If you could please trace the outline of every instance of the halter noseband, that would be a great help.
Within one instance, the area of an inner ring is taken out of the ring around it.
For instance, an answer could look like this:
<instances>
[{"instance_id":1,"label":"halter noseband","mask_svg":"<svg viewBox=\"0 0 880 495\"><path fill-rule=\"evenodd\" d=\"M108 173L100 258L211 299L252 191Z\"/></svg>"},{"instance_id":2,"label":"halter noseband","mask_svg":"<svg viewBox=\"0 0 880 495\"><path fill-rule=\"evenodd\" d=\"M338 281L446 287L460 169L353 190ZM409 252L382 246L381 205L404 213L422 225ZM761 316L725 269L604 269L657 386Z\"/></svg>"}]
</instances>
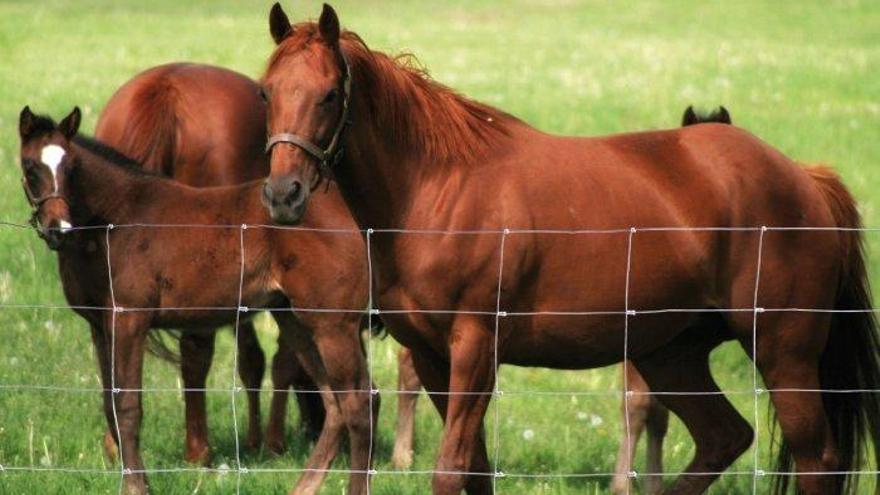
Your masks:
<instances>
[{"instance_id":1,"label":"halter noseband","mask_svg":"<svg viewBox=\"0 0 880 495\"><path fill-rule=\"evenodd\" d=\"M282 132L269 137L266 147L267 155L277 143L286 143L301 148L318 161L321 176L328 178L333 176L333 169L341 160L343 155L342 136L347 126L351 123L349 119L352 78L350 65L344 52L340 50L345 70L345 78L343 82L343 98L341 115L328 146L324 150L310 140L296 134Z\"/></svg>"},{"instance_id":2,"label":"halter noseband","mask_svg":"<svg viewBox=\"0 0 880 495\"><path fill-rule=\"evenodd\" d=\"M39 227L40 227L38 218L40 210L43 204L52 199L57 199L67 203L67 199L56 191L42 196L35 197L28 186L27 182L23 176L21 181L24 191L32 210L29 222L31 226L37 233L39 237L45 239L45 235Z\"/></svg>"}]
</instances>

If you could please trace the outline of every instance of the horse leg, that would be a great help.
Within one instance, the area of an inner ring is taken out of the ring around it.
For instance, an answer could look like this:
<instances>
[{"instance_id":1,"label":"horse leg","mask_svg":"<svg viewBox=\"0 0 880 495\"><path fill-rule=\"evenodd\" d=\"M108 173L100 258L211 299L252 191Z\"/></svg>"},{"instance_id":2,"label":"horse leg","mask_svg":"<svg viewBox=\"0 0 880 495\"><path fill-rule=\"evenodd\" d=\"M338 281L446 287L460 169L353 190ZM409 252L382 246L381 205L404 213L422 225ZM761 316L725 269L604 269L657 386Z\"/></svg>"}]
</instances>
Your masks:
<instances>
[{"instance_id":1,"label":"horse leg","mask_svg":"<svg viewBox=\"0 0 880 495\"><path fill-rule=\"evenodd\" d=\"M369 492L369 478L368 471L371 466L370 454L372 449L373 434L378 413L379 397L371 395L371 384L369 380L366 358L362 350L360 327L360 315L349 313L332 314L306 314L301 316L302 324L311 330L312 339L337 402L349 434L350 460L349 494L356 495Z\"/></svg>"},{"instance_id":2,"label":"horse leg","mask_svg":"<svg viewBox=\"0 0 880 495\"><path fill-rule=\"evenodd\" d=\"M651 396L644 394L650 390L644 380L630 361L626 361L621 367L622 373L626 378L627 392L634 392L624 400L621 407L624 418L622 437L617 458L617 464L612 485L612 492L616 494L631 494L631 483L629 474L632 469L637 445L640 437L645 428L651 404Z\"/></svg>"},{"instance_id":3,"label":"horse leg","mask_svg":"<svg viewBox=\"0 0 880 495\"><path fill-rule=\"evenodd\" d=\"M284 312L273 312L273 316L278 324L280 332L286 332L291 340L291 348L295 350L297 356L309 375L314 379L322 398L326 412L326 416L323 429L305 465L304 472L290 493L300 495L317 493L336 454L342 439L342 431L344 424L340 407L332 391L323 362L309 331L301 325L293 314Z\"/></svg>"},{"instance_id":4,"label":"horse leg","mask_svg":"<svg viewBox=\"0 0 880 495\"><path fill-rule=\"evenodd\" d=\"M663 443L668 429L669 411L656 397L650 396L647 418L647 431L646 468L649 475L645 477L644 486L646 495L656 495L662 493L663 453Z\"/></svg>"},{"instance_id":5,"label":"horse leg","mask_svg":"<svg viewBox=\"0 0 880 495\"><path fill-rule=\"evenodd\" d=\"M296 354L293 344L294 337L289 332L282 329L279 333L278 340L278 349L273 357L271 369L273 388L268 424L266 430L266 449L279 456L285 451L287 446L285 430L289 389L292 385L290 368L294 366L297 361Z\"/></svg>"},{"instance_id":6,"label":"horse leg","mask_svg":"<svg viewBox=\"0 0 880 495\"><path fill-rule=\"evenodd\" d=\"M108 314L106 328L110 329L110 348L112 352L111 364L115 381L115 387L120 390L115 395L115 421L118 425L119 435L118 442L124 475L123 480L123 493L141 495L147 493L147 482L139 449L139 435L143 412L141 398L143 360L145 348L146 335L149 330L149 315L141 312L122 312ZM115 324L111 321L115 318Z\"/></svg>"},{"instance_id":7,"label":"horse leg","mask_svg":"<svg viewBox=\"0 0 880 495\"><path fill-rule=\"evenodd\" d=\"M180 337L181 372L185 390L184 394L186 425L185 459L189 462L207 465L210 459L206 414L206 396L205 389L207 376L212 362L214 351L215 334L213 330L205 333L185 333Z\"/></svg>"},{"instance_id":8,"label":"horse leg","mask_svg":"<svg viewBox=\"0 0 880 495\"><path fill-rule=\"evenodd\" d=\"M103 438L104 453L109 462L115 462L118 456L118 445L113 408L113 402L111 371L109 348L109 342L103 328L100 324L90 323L91 335L98 365L102 384L103 410L108 426Z\"/></svg>"},{"instance_id":9,"label":"horse leg","mask_svg":"<svg viewBox=\"0 0 880 495\"><path fill-rule=\"evenodd\" d=\"M494 344L494 333L490 330L491 326L480 319L469 316L461 316L455 320L451 330L449 386L443 437L439 451L436 471L432 481L433 494L458 494L466 487L468 493L492 493L492 473L487 459L483 429L483 419L490 400L495 381Z\"/></svg>"},{"instance_id":10,"label":"horse leg","mask_svg":"<svg viewBox=\"0 0 880 495\"><path fill-rule=\"evenodd\" d=\"M301 425L308 438L316 441L321 431L325 416L323 400L314 381L300 362L296 350L295 337L289 332L279 332L278 341L278 348L272 362L272 371L273 391L266 437L266 445L270 452L280 455L286 448L286 436L285 429L289 388L294 389L300 411Z\"/></svg>"},{"instance_id":11,"label":"horse leg","mask_svg":"<svg viewBox=\"0 0 880 495\"><path fill-rule=\"evenodd\" d=\"M751 427L720 391L710 372L708 358L710 353L720 342L718 329L704 321L688 328L663 347L652 353L634 360L635 365L646 381L651 390L659 392L676 392L659 396L661 402L682 420L693 438L696 446L696 454L683 473L665 493L682 495L703 493L727 467L731 465L750 445L754 436Z\"/></svg>"},{"instance_id":12,"label":"horse leg","mask_svg":"<svg viewBox=\"0 0 880 495\"><path fill-rule=\"evenodd\" d=\"M759 322L756 365L768 389L772 391L770 395L784 439L794 460L796 471L812 474L796 477L797 493L807 495L839 493L838 479L834 474L822 475L816 473L838 471L837 450L819 390L821 386L818 367L830 326L830 315L818 313L773 313L761 315ZM783 392L775 389L798 389L807 391ZM744 345L751 354L751 344L744 340Z\"/></svg>"},{"instance_id":13,"label":"horse leg","mask_svg":"<svg viewBox=\"0 0 880 495\"><path fill-rule=\"evenodd\" d=\"M254 450L258 449L262 441L262 436L260 420L260 390L265 370L265 356L259 344L254 326L252 321L245 321L239 323L237 335L237 347L239 355L238 366L239 375L245 386L248 405L248 430L245 444L247 448Z\"/></svg>"},{"instance_id":14,"label":"horse leg","mask_svg":"<svg viewBox=\"0 0 880 495\"><path fill-rule=\"evenodd\" d=\"M398 353L398 413L392 461L394 468L402 470L407 469L412 465L415 411L419 392L421 388L421 383L414 367L411 351L405 347L401 347Z\"/></svg>"}]
</instances>

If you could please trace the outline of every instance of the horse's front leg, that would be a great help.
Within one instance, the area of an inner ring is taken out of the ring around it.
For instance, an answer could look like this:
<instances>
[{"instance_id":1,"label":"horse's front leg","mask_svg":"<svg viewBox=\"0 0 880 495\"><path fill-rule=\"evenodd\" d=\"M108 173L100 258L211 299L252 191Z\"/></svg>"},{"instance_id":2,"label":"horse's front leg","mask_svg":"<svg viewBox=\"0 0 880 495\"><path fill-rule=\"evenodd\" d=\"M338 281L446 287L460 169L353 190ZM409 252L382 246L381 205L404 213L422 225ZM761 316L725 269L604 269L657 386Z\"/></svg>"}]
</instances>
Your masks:
<instances>
[{"instance_id":1,"label":"horse's front leg","mask_svg":"<svg viewBox=\"0 0 880 495\"><path fill-rule=\"evenodd\" d=\"M398 353L398 379L397 422L392 460L393 466L397 469L407 469L411 466L413 458L413 443L415 414L418 395L422 385L414 366L412 353L408 348L402 347Z\"/></svg>"},{"instance_id":2,"label":"horse's front leg","mask_svg":"<svg viewBox=\"0 0 880 495\"><path fill-rule=\"evenodd\" d=\"M113 400L109 341L100 321L96 323L90 321L91 336L99 369L102 386L103 409L108 426L104 433L103 445L105 455L109 462L115 462L118 456L118 452L115 423L113 408Z\"/></svg>"},{"instance_id":3,"label":"horse's front leg","mask_svg":"<svg viewBox=\"0 0 880 495\"><path fill-rule=\"evenodd\" d=\"M432 482L434 495L457 495L465 488L469 494L482 493L492 493L492 473L487 459L483 434L483 419L490 401L495 381L495 338L491 325L484 320L469 316L461 316L454 322L450 339L450 353L451 365L444 431L437 463L437 469Z\"/></svg>"},{"instance_id":4,"label":"horse's front leg","mask_svg":"<svg viewBox=\"0 0 880 495\"><path fill-rule=\"evenodd\" d=\"M208 431L206 413L206 394L205 389L207 376L213 359L215 338L215 330L210 330L203 333L185 333L180 337L181 373L184 386L185 418L186 431L185 450L185 459L189 462L201 464L207 464L210 459L210 446L208 440Z\"/></svg>"},{"instance_id":5,"label":"horse's front leg","mask_svg":"<svg viewBox=\"0 0 880 495\"><path fill-rule=\"evenodd\" d=\"M142 417L141 389L142 385L142 371L146 337L149 326L148 316L142 312L121 312L107 315L107 323L110 354L115 388L114 395L115 411L111 428L118 426L118 442L124 473L123 484L123 493L141 495L147 493L147 482L139 449L139 433Z\"/></svg>"}]
</instances>

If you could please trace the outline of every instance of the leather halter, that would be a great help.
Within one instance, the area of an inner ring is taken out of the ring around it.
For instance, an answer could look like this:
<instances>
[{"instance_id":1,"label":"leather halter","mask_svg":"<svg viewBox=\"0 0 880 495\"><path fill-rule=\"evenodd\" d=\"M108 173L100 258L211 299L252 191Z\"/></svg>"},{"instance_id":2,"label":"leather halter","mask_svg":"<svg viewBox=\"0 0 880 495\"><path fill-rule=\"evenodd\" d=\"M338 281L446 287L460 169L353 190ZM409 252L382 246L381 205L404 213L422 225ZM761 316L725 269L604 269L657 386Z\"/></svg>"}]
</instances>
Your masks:
<instances>
[{"instance_id":1,"label":"leather halter","mask_svg":"<svg viewBox=\"0 0 880 495\"><path fill-rule=\"evenodd\" d=\"M24 191L32 210L29 223L41 238L45 239L45 235L40 227L38 218L40 210L43 204L52 199L57 199L62 201L69 206L67 199L56 191L42 196L36 197L33 195L24 177L23 176L21 181Z\"/></svg>"},{"instance_id":2,"label":"leather halter","mask_svg":"<svg viewBox=\"0 0 880 495\"><path fill-rule=\"evenodd\" d=\"M323 149L308 139L296 134L282 132L269 137L266 147L266 154L271 153L272 148L278 143L286 143L301 148L318 161L320 175L325 178L333 178L333 169L341 160L343 155L342 136L347 126L351 123L349 119L352 81L351 68L345 53L340 50L344 66L344 71L342 112L331 139L327 147Z\"/></svg>"}]
</instances>

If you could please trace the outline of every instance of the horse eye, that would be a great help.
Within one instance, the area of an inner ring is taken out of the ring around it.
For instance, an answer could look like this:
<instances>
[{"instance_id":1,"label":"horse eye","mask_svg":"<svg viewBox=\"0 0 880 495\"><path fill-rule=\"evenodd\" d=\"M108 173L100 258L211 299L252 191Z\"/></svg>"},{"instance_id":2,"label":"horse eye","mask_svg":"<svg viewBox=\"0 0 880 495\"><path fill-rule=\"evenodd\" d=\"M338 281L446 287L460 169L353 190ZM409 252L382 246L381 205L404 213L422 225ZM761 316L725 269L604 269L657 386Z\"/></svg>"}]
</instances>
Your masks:
<instances>
[{"instance_id":1,"label":"horse eye","mask_svg":"<svg viewBox=\"0 0 880 495\"><path fill-rule=\"evenodd\" d=\"M332 103L337 98L338 94L338 90L334 88L328 92L324 98L321 102L322 105Z\"/></svg>"}]
</instances>

